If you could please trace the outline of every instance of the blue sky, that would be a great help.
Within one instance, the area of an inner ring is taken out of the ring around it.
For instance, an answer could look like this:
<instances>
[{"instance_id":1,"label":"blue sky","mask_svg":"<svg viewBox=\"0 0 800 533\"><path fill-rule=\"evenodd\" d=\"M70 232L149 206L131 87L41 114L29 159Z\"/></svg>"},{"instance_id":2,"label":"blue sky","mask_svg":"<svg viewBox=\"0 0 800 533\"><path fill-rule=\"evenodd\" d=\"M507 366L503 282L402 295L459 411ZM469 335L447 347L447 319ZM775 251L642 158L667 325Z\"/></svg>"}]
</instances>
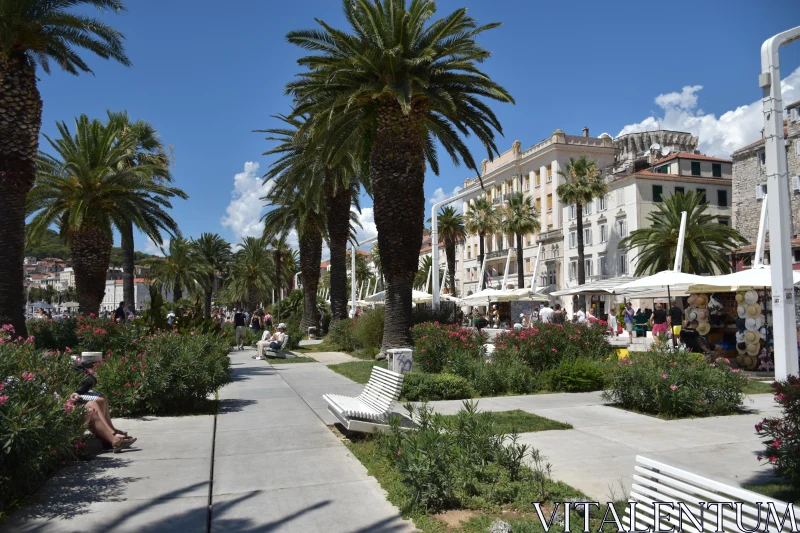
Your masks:
<instances>
[{"instance_id":1,"label":"blue sky","mask_svg":"<svg viewBox=\"0 0 800 533\"><path fill-rule=\"evenodd\" d=\"M463 6L480 22L502 21L503 26L484 35L480 42L494 54L483 68L515 97L517 105L493 105L505 130L497 145L502 153L518 138L525 148L540 141L558 128L575 135L586 125L593 136L659 127L689 131L701 136L701 150L727 156L734 149L758 138L761 125L758 82L761 42L800 21L800 8L795 0L754 1L750 0L645 2L633 1L598 2L594 1L551 2L512 0L439 0L441 15ZM314 16L338 27L345 27L338 0L308 0L301 2L238 0L223 3L207 0L129 0L126 14L101 16L124 34L132 68L89 57L95 75L41 74L40 89L44 102L43 133L53 134L55 122L85 113L92 117L104 117L106 109L122 110L153 123L166 143L174 147L176 184L190 194L190 200L177 202L173 213L186 237L214 231L233 241L258 231L262 191L257 182L271 161L261 154L270 147L262 135L251 131L277 125L272 115L289 112L290 100L282 94L285 83L299 70L295 62L301 51L284 41L287 30L315 27ZM441 156L441 176L427 175L425 188L428 198L442 198L471 174ZM787 101L800 100L800 42L784 48L781 63ZM364 210L362 235L375 231L370 208ZM478 162L485 156L479 144L470 142ZM138 249L153 251L153 246L140 237Z\"/></svg>"}]
</instances>

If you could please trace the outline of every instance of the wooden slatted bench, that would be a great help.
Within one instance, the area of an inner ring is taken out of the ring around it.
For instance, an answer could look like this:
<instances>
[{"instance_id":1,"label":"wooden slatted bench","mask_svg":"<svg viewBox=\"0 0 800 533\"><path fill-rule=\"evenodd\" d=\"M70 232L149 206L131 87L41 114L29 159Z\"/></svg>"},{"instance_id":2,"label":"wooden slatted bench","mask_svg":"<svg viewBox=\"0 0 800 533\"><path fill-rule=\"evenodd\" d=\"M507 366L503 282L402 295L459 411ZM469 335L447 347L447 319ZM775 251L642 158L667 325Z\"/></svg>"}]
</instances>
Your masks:
<instances>
[{"instance_id":1,"label":"wooden slatted bench","mask_svg":"<svg viewBox=\"0 0 800 533\"><path fill-rule=\"evenodd\" d=\"M635 524L631 525L630 506L622 520L624 528L628 531L635 530L655 529L654 502L671 503L675 505L661 507L661 530L667 530L673 527L678 531L715 533L718 529L717 518L717 506L705 506L701 520L701 503L720 502L741 503L742 526L747 530L754 530L758 524L758 531L764 531L770 511L769 504L773 504L775 513L770 518L768 532L789 532L793 530L792 518L788 516L780 530L774 521L776 512L778 521L783 521L789 504L741 488L735 487L641 456L636 456L635 470L629 502L635 502ZM723 505L721 531L730 532L742 531L737 525L737 508ZM800 526L800 510L794 509L794 514ZM760 520L758 509L761 502ZM690 513L695 519L694 523L690 517Z\"/></svg>"},{"instance_id":2,"label":"wooden slatted bench","mask_svg":"<svg viewBox=\"0 0 800 533\"><path fill-rule=\"evenodd\" d=\"M399 397L402 387L404 375L375 365L372 370L370 378L361 394L356 397L328 394L322 396L328 404L328 409L347 430L371 433L380 430L388 429L387 421L393 404Z\"/></svg>"}]
</instances>

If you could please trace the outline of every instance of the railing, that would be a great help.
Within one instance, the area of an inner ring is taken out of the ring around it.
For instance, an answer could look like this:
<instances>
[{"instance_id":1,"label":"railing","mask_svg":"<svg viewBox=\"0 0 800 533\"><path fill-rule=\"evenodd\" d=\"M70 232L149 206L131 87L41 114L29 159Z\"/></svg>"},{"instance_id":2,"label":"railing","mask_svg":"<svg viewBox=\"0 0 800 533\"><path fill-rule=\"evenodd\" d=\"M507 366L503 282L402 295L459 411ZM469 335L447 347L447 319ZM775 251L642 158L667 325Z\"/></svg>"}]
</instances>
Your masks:
<instances>
[{"instance_id":1,"label":"railing","mask_svg":"<svg viewBox=\"0 0 800 533\"><path fill-rule=\"evenodd\" d=\"M539 241L547 241L556 238L561 239L563 235L562 230L558 229L548 231L539 233Z\"/></svg>"},{"instance_id":2,"label":"railing","mask_svg":"<svg viewBox=\"0 0 800 533\"><path fill-rule=\"evenodd\" d=\"M508 254L509 248L504 248L506 249L502 249L489 252L486 253L486 259L488 260L502 257L506 257ZM512 251L512 256L514 253L515 248L510 248Z\"/></svg>"}]
</instances>

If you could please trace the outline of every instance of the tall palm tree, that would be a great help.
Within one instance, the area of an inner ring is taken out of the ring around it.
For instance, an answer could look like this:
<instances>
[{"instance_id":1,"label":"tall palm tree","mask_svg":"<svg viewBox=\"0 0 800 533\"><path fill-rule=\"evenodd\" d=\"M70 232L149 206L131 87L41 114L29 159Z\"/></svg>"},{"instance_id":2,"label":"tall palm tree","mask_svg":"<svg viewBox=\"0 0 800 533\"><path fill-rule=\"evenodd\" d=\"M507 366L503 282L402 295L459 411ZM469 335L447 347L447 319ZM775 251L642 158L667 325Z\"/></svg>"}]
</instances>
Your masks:
<instances>
[{"instance_id":1,"label":"tall palm tree","mask_svg":"<svg viewBox=\"0 0 800 533\"><path fill-rule=\"evenodd\" d=\"M507 205L502 209L502 217L501 228L505 234L516 237L516 250L517 272L518 277L517 288L524 288L523 257L523 243L524 235L530 234L540 229L540 225L537 213L530 196L525 196L521 191L510 194Z\"/></svg>"},{"instance_id":2,"label":"tall palm tree","mask_svg":"<svg viewBox=\"0 0 800 533\"><path fill-rule=\"evenodd\" d=\"M274 266L271 254L267 248L267 243L263 238L253 237L246 237L241 246L234 256L227 282L223 290L223 297L230 302L244 303L251 312L268 300L274 287L273 281L274 271Z\"/></svg>"},{"instance_id":3,"label":"tall palm tree","mask_svg":"<svg viewBox=\"0 0 800 533\"><path fill-rule=\"evenodd\" d=\"M204 292L204 283L213 273L212 267L200 259L191 241L181 238L173 238L169 244L169 251L165 257L151 260L150 276L156 281L160 289L173 293L173 301L177 302L183 298L185 288L189 294L196 294Z\"/></svg>"},{"instance_id":4,"label":"tall palm tree","mask_svg":"<svg viewBox=\"0 0 800 533\"><path fill-rule=\"evenodd\" d=\"M384 284L384 278L382 265L380 255L380 251L379 246L376 241L372 246L370 253L370 260L373 264L377 272L380 282L381 286L385 285Z\"/></svg>"},{"instance_id":5,"label":"tall palm tree","mask_svg":"<svg viewBox=\"0 0 800 533\"><path fill-rule=\"evenodd\" d=\"M424 292L428 290L428 278L432 269L432 256L426 255L420 260L419 269L415 275L414 288L417 290ZM444 272L439 268L438 276L441 278Z\"/></svg>"},{"instance_id":6,"label":"tall palm tree","mask_svg":"<svg viewBox=\"0 0 800 533\"><path fill-rule=\"evenodd\" d=\"M230 244L217 234L203 233L191 243L193 255L206 267L200 283L204 292L204 310L206 319L211 317L212 296L217 284L218 275L222 276L226 274L232 258L232 254Z\"/></svg>"},{"instance_id":7,"label":"tall palm tree","mask_svg":"<svg viewBox=\"0 0 800 533\"><path fill-rule=\"evenodd\" d=\"M498 215L491 202L485 196L479 196L469 206L464 218L466 230L471 234L477 234L479 237L479 254L477 258L478 262L479 268L483 265L485 250L485 241L486 235L495 231L499 225L499 220ZM480 288L482 291L485 287L485 276L480 281Z\"/></svg>"},{"instance_id":8,"label":"tall palm tree","mask_svg":"<svg viewBox=\"0 0 800 533\"><path fill-rule=\"evenodd\" d=\"M719 223L716 216L706 212L708 205L703 202L703 197L692 191L674 194L657 205L658 210L648 214L646 218L649 223L644 228L635 230L619 243L620 248L638 248L636 276L651 274L672 268L674 263L683 210L687 212L687 219L682 267L683 272L699 274L719 272L724 274L732 271L730 256L733 250L746 242L745 238L735 229Z\"/></svg>"},{"instance_id":9,"label":"tall palm tree","mask_svg":"<svg viewBox=\"0 0 800 533\"><path fill-rule=\"evenodd\" d=\"M594 199L603 197L608 192L608 186L596 166L595 161L589 160L584 154L577 159L571 157L565 171L559 170L557 174L565 178L565 182L557 186L557 193L562 202L568 204L575 204L577 221L578 277L578 285L585 285L584 235L583 224L583 206L591 203ZM579 307L585 307L585 295L579 295Z\"/></svg>"},{"instance_id":10,"label":"tall palm tree","mask_svg":"<svg viewBox=\"0 0 800 533\"><path fill-rule=\"evenodd\" d=\"M312 117L312 131L333 132L335 137L347 137L339 132L363 132L363 158L368 161L378 236L387 288L385 325L382 350L410 345L410 327L412 323L412 285L417 268L425 217L424 178L427 164L438 175L437 140L456 164L461 161L478 173L477 165L461 136L474 133L491 158L497 151L494 141L494 131L501 131L500 123L483 98L513 103L509 93L477 68L491 54L477 44L476 37L500 24L480 25L462 9L435 21L436 3L432 0L343 0L341 4L351 32L337 30L320 20L321 30L295 31L286 35L289 41L313 53L297 61L305 70L286 88L299 101L296 110Z\"/></svg>"},{"instance_id":11,"label":"tall palm tree","mask_svg":"<svg viewBox=\"0 0 800 533\"><path fill-rule=\"evenodd\" d=\"M275 284L277 303L281 301L281 290L285 287L289 287L289 280L293 278L294 270L290 270L288 267L293 258L293 251L288 244L286 231L283 231L277 235L270 238L265 236L273 257L273 261L275 268Z\"/></svg>"},{"instance_id":12,"label":"tall palm tree","mask_svg":"<svg viewBox=\"0 0 800 533\"><path fill-rule=\"evenodd\" d=\"M29 236L34 241L42 237L50 225L56 225L69 246L74 269L80 313L97 313L104 295L106 275L109 264L114 229L123 230L127 219L133 220L134 225L156 242L162 242L162 230L173 236L181 235L177 224L167 211L171 206L169 199L173 197L188 198L182 190L155 183L150 177L153 170L147 164L129 168L121 164L136 141L132 136L123 134L115 121L105 124L82 115L76 119L74 137L66 123L56 123L61 137L56 140L44 136L57 155L39 154L36 184L28 196L27 212L35 215L29 226Z\"/></svg>"},{"instance_id":13,"label":"tall palm tree","mask_svg":"<svg viewBox=\"0 0 800 533\"><path fill-rule=\"evenodd\" d=\"M300 269L303 282L304 309L301 327L304 331L309 327L318 327L320 318L317 306L317 295L323 238L327 238L326 221L323 211L318 201L320 195L310 194L300 194L298 190L281 195L277 195L280 189L277 187L262 199L275 207L264 215L265 232L271 234L293 227L298 233L300 260Z\"/></svg>"},{"instance_id":14,"label":"tall palm tree","mask_svg":"<svg viewBox=\"0 0 800 533\"><path fill-rule=\"evenodd\" d=\"M122 0L0 0L0 93L4 101L0 105L0 195L0 272L0 324L11 323L19 335L26 336L24 309L24 279L23 262L25 238L26 198L36 179L36 164L42 118L42 100L37 87L37 67L49 74L51 60L67 72L76 74L92 71L79 52L86 50L105 59L114 59L125 65L131 65L124 51L122 34L97 19L68 11L74 7L93 7L103 11L121 12L124 8Z\"/></svg>"},{"instance_id":15,"label":"tall palm tree","mask_svg":"<svg viewBox=\"0 0 800 533\"><path fill-rule=\"evenodd\" d=\"M448 271L449 288L452 295L456 296L455 273L455 262L456 244L462 241L466 238L467 234L463 216L452 206L444 206L437 215L438 231L441 238L444 242L447 261ZM433 253L438 253L435 249Z\"/></svg>"},{"instance_id":16,"label":"tall palm tree","mask_svg":"<svg viewBox=\"0 0 800 533\"><path fill-rule=\"evenodd\" d=\"M169 155L159 137L158 133L152 125L145 120L131 121L126 111L118 112L107 111L109 121L118 121L121 131L134 137L136 142L128 156L122 163L125 167L132 167L140 165L148 165L153 171L150 178L160 183L172 182L172 176L169 168L171 163ZM125 228L121 233L122 271L123 299L127 302L133 302L135 298L134 287L135 252L133 228L133 220L128 220Z\"/></svg>"}]
</instances>

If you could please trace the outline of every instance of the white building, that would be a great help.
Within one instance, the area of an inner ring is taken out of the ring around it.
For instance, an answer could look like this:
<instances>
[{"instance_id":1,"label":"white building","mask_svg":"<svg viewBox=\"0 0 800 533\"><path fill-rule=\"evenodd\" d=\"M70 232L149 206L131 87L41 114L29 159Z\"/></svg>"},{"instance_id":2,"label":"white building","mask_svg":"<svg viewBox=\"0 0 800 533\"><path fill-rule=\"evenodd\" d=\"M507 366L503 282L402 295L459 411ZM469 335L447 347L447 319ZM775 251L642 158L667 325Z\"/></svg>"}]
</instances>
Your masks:
<instances>
[{"instance_id":1,"label":"white building","mask_svg":"<svg viewBox=\"0 0 800 533\"><path fill-rule=\"evenodd\" d=\"M106 280L105 293L100 310L102 312L113 312L119 306L119 302L124 300L122 280ZM140 312L145 309L146 305L150 301L149 290L142 278L136 278L134 282L135 309ZM125 302L130 308L131 302Z\"/></svg>"}]
</instances>

